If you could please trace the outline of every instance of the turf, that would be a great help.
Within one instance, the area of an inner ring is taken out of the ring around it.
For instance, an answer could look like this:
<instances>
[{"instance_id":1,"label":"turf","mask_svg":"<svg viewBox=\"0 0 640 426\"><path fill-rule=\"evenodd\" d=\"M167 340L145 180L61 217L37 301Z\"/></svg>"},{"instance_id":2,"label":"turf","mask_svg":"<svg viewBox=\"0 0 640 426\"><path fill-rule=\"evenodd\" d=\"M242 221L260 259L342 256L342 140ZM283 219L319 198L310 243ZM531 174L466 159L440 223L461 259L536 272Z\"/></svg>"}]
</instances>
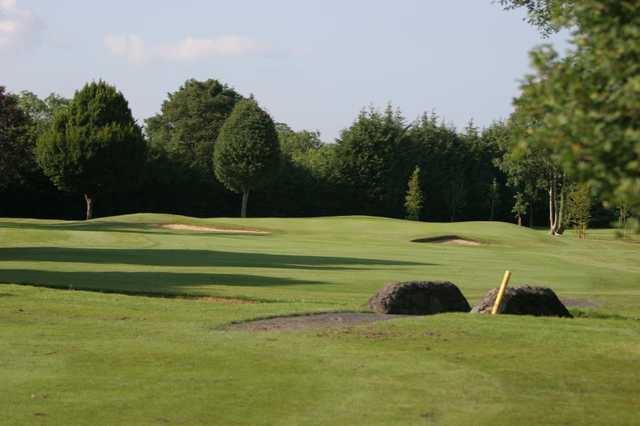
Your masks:
<instances>
[{"instance_id":1,"label":"turf","mask_svg":"<svg viewBox=\"0 0 640 426\"><path fill-rule=\"evenodd\" d=\"M0 371L0 404L5 424L451 424L497 425L518 424L637 424L640 389L640 240L617 240L611 230L592 231L584 242L570 234L560 238L507 224L487 222L435 224L366 217L307 219L200 219L163 215L132 215L85 222L0 219ZM553 287L561 298L582 302L574 320L525 317L491 317L455 314L400 319L339 330L310 330L261 333L225 330L220 327L234 321L307 312L364 310L369 296L389 280L446 279L458 284L472 304L499 281L505 268L513 272L513 284L539 284ZM256 228L271 231L270 235L209 234L166 230L157 225L167 223ZM410 242L414 239L453 234L483 243L475 247ZM259 303L237 305L141 295L234 297Z\"/></svg>"}]
</instances>

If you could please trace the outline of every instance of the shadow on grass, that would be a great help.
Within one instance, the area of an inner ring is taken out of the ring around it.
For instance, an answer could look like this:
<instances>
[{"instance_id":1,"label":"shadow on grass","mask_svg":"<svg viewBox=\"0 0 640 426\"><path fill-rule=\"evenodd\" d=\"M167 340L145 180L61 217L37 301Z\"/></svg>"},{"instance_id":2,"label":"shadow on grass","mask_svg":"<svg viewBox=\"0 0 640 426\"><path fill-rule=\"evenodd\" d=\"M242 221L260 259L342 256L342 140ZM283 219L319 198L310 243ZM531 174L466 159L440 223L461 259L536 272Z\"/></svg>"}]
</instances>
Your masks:
<instances>
[{"instance_id":1,"label":"shadow on grass","mask_svg":"<svg viewBox=\"0 0 640 426\"><path fill-rule=\"evenodd\" d=\"M123 264L157 266L194 267L235 267L289 269L320 270L340 270L359 269L380 266L390 267L397 266L425 266L431 264L423 263L389 260L343 257L312 256L306 255L281 255L261 253L244 253L206 250L172 249L98 249L43 247L20 247L18 248L0 248L0 260L5 261L83 263L106 264Z\"/></svg>"},{"instance_id":2,"label":"shadow on grass","mask_svg":"<svg viewBox=\"0 0 640 426\"><path fill-rule=\"evenodd\" d=\"M583 318L602 319L623 320L627 320L640 321L640 318L636 317L632 317L616 314L590 309L568 309L575 318Z\"/></svg>"},{"instance_id":3,"label":"shadow on grass","mask_svg":"<svg viewBox=\"0 0 640 426\"><path fill-rule=\"evenodd\" d=\"M239 274L180 273L164 272L76 272L9 269L0 271L0 282L10 284L16 284L40 286L54 288L112 292L132 294L190 294L188 287L224 286L239 287L268 287L294 285L309 285L324 284L320 281L316 281L286 278ZM203 291L199 287L196 291Z\"/></svg>"},{"instance_id":4,"label":"shadow on grass","mask_svg":"<svg viewBox=\"0 0 640 426\"><path fill-rule=\"evenodd\" d=\"M169 231L160 227L160 224L146 224L144 223L136 224L120 222L77 222L50 224L28 223L0 222L0 228L13 229L21 229L51 231L79 231L102 232L133 233L141 234L170 235L205 236L211 237L218 236L261 237L269 236L267 234L242 234L226 232L217 232L213 233L203 232L175 231Z\"/></svg>"}]
</instances>

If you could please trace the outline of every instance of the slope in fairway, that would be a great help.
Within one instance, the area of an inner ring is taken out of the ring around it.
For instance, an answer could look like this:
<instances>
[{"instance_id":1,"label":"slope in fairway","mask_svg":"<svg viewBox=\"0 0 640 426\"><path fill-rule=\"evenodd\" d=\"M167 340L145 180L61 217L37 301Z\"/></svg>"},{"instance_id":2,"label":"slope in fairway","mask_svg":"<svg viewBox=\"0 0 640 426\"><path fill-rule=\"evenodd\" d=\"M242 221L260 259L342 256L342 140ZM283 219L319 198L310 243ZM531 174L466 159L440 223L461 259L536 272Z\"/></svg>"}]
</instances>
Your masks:
<instances>
[{"instance_id":1,"label":"slope in fairway","mask_svg":"<svg viewBox=\"0 0 640 426\"><path fill-rule=\"evenodd\" d=\"M213 424L635 424L640 400L640 267L639 241L616 241L611 230L594 231L585 242L568 235L561 238L503 223L481 222L435 224L366 217L307 219L196 219L166 215L131 215L86 222L0 219L0 342L0 399L8 424L42 423L51 424ZM513 284L538 284L553 287L562 299L573 301L585 317L572 320L519 317L492 318L460 314L407 318L344 329L284 331L261 333L222 330L221 326L238 320L306 312L365 309L368 297L387 281L441 279L456 283L472 303L497 284L504 269L514 272ZM55 290L69 288L119 293L216 296L255 300L251 305ZM162 223L263 230L269 234L211 233L165 229ZM411 240L449 235L480 242L480 246L416 243Z\"/></svg>"}]
</instances>

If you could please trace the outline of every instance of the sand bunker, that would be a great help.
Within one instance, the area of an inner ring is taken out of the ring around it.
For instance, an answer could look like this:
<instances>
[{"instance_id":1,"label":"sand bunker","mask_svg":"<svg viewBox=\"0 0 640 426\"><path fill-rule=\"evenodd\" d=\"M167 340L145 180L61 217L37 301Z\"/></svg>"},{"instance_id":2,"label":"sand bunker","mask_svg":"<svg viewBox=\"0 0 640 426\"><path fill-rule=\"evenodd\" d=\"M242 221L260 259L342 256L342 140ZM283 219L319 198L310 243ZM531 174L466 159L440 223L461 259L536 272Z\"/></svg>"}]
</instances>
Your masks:
<instances>
[{"instance_id":1,"label":"sand bunker","mask_svg":"<svg viewBox=\"0 0 640 426\"><path fill-rule=\"evenodd\" d=\"M191 225L181 224L164 224L159 227L172 230L183 230L197 232L220 233L248 234L259 235L266 235L270 234L269 232L246 228L225 228L202 226Z\"/></svg>"},{"instance_id":2,"label":"sand bunker","mask_svg":"<svg viewBox=\"0 0 640 426\"><path fill-rule=\"evenodd\" d=\"M478 246L482 244L478 241L466 239L455 235L445 235L447 236L442 236L425 238L415 239L411 242L422 243L449 244L455 245L474 246Z\"/></svg>"},{"instance_id":3,"label":"sand bunker","mask_svg":"<svg viewBox=\"0 0 640 426\"><path fill-rule=\"evenodd\" d=\"M266 319L242 322L228 325L223 329L233 331L272 331L313 329L340 328L347 327L379 321L389 320L395 318L402 318L402 315L391 315L367 313L321 313L305 315L277 317Z\"/></svg>"}]
</instances>

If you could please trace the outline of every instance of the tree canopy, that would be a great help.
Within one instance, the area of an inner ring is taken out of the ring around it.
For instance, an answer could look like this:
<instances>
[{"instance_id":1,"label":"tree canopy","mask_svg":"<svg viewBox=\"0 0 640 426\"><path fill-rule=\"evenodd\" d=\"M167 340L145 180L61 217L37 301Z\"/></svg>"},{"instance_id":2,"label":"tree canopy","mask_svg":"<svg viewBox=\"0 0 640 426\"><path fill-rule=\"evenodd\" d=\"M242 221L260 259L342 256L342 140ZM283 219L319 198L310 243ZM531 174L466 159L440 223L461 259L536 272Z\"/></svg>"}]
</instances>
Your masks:
<instances>
[{"instance_id":1,"label":"tree canopy","mask_svg":"<svg viewBox=\"0 0 640 426\"><path fill-rule=\"evenodd\" d=\"M135 123L127 102L123 95L105 82L101 81L87 84L75 94L69 108L58 112L53 119L51 127L37 141L36 158L45 173L60 190L84 194L87 204L87 219L92 217L92 203L95 197L105 193L130 190L137 183L144 163L146 147L140 127Z\"/></svg>"},{"instance_id":2,"label":"tree canopy","mask_svg":"<svg viewBox=\"0 0 640 426\"><path fill-rule=\"evenodd\" d=\"M236 104L242 97L236 91L214 79L204 81L189 79L177 91L168 94L168 99L163 102L160 113L146 120L146 132L148 136L150 145L156 148L160 147L167 152L174 158L178 159L189 167L209 177L211 176L213 153L214 146L221 128L233 110Z\"/></svg>"},{"instance_id":3,"label":"tree canopy","mask_svg":"<svg viewBox=\"0 0 640 426\"><path fill-rule=\"evenodd\" d=\"M370 214L381 206L388 211L403 210L403 198L408 175L412 172L400 167L402 147L408 147L407 131L409 127L400 112L389 105L383 112L372 108L361 112L353 124L342 132L336 143L335 171L336 175L358 207L358 213Z\"/></svg>"},{"instance_id":4,"label":"tree canopy","mask_svg":"<svg viewBox=\"0 0 640 426\"><path fill-rule=\"evenodd\" d=\"M553 134L553 157L580 181L587 181L594 192L610 205L626 203L632 211L640 212L640 60L640 3L634 0L550 0L546 1L514 1L502 2L509 6L527 7L532 15L540 18L541 24L550 23L556 28L568 27L572 31L570 52L564 58L548 45L532 51L534 74L528 77L523 85L523 96L534 97L542 110L539 126L531 130L531 136L541 139L546 135Z\"/></svg>"},{"instance_id":5,"label":"tree canopy","mask_svg":"<svg viewBox=\"0 0 640 426\"><path fill-rule=\"evenodd\" d=\"M11 183L19 180L24 170L24 164L30 157L29 153L32 146L30 142L30 128L31 122L28 115L19 107L19 101L18 97L12 94L6 93L5 88L0 85L0 189Z\"/></svg>"},{"instance_id":6,"label":"tree canopy","mask_svg":"<svg viewBox=\"0 0 640 426\"><path fill-rule=\"evenodd\" d=\"M248 99L238 102L232 113L222 127L216 143L214 154L214 163L215 175L227 188L243 195L241 215L246 218L248 197L250 192L265 185L276 172L278 167L281 153L279 145L277 132L273 121L269 115L259 107L256 101L252 99Z\"/></svg>"}]
</instances>

